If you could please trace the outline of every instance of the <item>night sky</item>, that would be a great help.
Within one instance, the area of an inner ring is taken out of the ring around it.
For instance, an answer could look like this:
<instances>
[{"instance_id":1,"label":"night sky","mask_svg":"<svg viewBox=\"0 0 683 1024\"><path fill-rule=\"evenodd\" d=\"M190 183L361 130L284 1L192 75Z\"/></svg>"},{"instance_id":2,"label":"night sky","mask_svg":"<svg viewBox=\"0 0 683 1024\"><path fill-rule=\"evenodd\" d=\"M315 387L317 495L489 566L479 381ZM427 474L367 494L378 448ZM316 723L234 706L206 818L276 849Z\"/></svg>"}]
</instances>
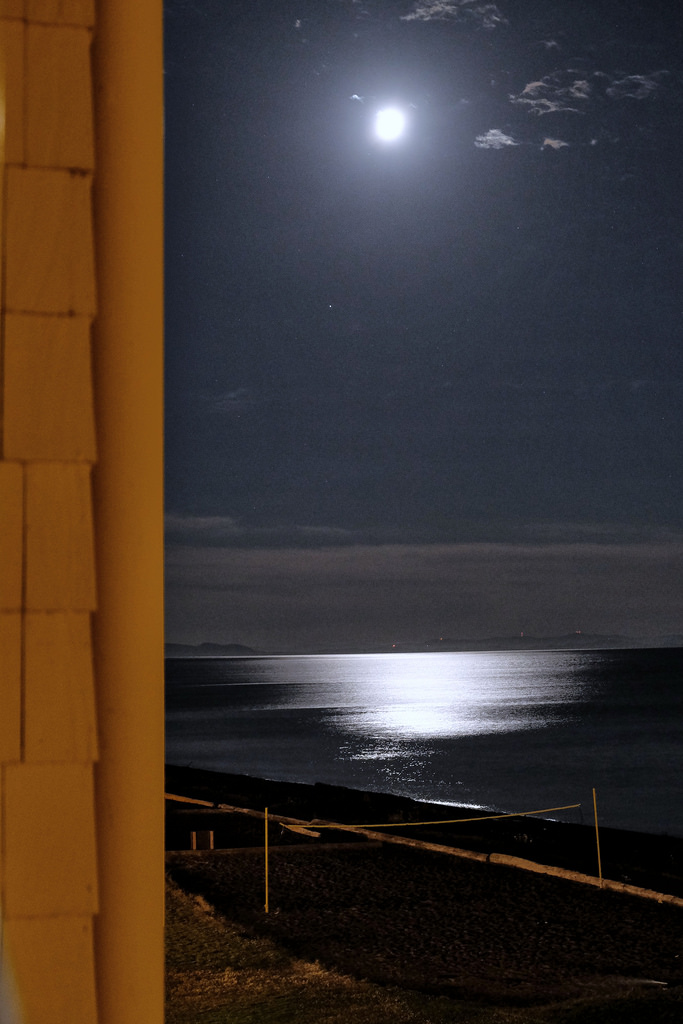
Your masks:
<instances>
[{"instance_id":1,"label":"night sky","mask_svg":"<svg viewBox=\"0 0 683 1024\"><path fill-rule=\"evenodd\" d=\"M671 2L611 0L166 0L167 640L239 642L264 650L308 651L493 635L615 632L645 638L683 632L681 281L683 82L680 57L683 9ZM376 114L387 107L404 115L404 132L392 141L376 136Z\"/></svg>"}]
</instances>

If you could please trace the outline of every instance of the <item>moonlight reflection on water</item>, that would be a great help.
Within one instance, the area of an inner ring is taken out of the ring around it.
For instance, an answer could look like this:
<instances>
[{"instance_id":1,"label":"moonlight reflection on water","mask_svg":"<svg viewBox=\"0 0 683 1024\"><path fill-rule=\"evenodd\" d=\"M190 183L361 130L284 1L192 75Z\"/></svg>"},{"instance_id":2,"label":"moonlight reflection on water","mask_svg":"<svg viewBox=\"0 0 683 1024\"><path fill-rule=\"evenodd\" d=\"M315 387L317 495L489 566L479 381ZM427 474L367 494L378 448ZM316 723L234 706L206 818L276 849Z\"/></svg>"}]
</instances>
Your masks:
<instances>
[{"instance_id":1,"label":"moonlight reflection on water","mask_svg":"<svg viewBox=\"0 0 683 1024\"><path fill-rule=\"evenodd\" d=\"M226 772L308 783L321 782L445 803L483 807L502 812L583 802L588 807L593 786L597 788L604 825L683 835L683 819L676 796L683 765L679 731L683 712L681 651L673 650L456 653L300 656L235 659L172 660L168 664L167 709L167 761Z\"/></svg>"},{"instance_id":2,"label":"moonlight reflection on water","mask_svg":"<svg viewBox=\"0 0 683 1024\"><path fill-rule=\"evenodd\" d=\"M339 732L364 737L402 739L446 738L541 728L567 718L571 704L581 701L582 683L572 675L576 654L536 658L532 670L520 679L516 657L504 654L434 654L324 656L296 659L296 677L281 692L277 706L296 707L325 706L332 712L331 718ZM290 674L286 662L282 667L285 680Z\"/></svg>"}]
</instances>

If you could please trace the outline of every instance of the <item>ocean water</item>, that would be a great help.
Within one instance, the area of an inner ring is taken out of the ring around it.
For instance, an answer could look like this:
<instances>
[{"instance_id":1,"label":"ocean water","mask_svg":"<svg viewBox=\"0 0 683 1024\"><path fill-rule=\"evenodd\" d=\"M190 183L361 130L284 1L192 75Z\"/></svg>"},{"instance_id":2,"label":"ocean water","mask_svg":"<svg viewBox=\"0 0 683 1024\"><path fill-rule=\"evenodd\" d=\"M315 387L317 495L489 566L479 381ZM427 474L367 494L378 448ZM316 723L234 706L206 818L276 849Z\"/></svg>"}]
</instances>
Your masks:
<instances>
[{"instance_id":1,"label":"ocean water","mask_svg":"<svg viewBox=\"0 0 683 1024\"><path fill-rule=\"evenodd\" d=\"M683 836L683 649L650 650L331 655L167 660L166 760L171 763L287 781L327 783L498 812L521 812L581 803L581 809L547 815L561 820L593 822L592 788L596 788L600 823L606 826Z\"/></svg>"}]
</instances>

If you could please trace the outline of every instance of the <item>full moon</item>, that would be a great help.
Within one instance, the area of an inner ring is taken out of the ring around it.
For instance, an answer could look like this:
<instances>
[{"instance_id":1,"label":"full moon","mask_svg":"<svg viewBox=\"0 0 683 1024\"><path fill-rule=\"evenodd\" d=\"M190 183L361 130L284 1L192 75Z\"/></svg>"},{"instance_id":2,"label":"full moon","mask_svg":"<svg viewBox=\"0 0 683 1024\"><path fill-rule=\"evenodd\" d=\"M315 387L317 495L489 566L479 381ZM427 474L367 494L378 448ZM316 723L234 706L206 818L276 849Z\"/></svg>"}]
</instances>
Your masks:
<instances>
[{"instance_id":1,"label":"full moon","mask_svg":"<svg viewBox=\"0 0 683 1024\"><path fill-rule=\"evenodd\" d=\"M385 108L378 111L375 121L375 131L378 137L384 141L392 141L398 138L403 134L405 126L405 115L399 110L395 108Z\"/></svg>"}]
</instances>

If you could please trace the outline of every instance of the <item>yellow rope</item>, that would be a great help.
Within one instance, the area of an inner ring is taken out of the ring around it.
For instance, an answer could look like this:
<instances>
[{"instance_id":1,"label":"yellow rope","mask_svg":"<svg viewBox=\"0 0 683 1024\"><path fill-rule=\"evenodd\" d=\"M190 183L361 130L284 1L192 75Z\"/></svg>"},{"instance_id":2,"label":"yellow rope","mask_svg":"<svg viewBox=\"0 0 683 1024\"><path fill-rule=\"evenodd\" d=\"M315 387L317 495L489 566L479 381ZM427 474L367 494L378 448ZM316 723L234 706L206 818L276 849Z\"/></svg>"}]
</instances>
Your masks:
<instances>
[{"instance_id":1,"label":"yellow rope","mask_svg":"<svg viewBox=\"0 0 683 1024\"><path fill-rule=\"evenodd\" d=\"M316 822L307 823L318 829L326 828L339 829L351 829L358 828L369 829L399 827L403 828L426 825L438 825L500 819L510 817L519 817L549 813L562 810L579 808L581 803L566 805L562 807L556 807L533 811L473 817L435 821L417 822L397 822L378 824L359 824L355 825L335 824L323 824Z\"/></svg>"}]
</instances>

